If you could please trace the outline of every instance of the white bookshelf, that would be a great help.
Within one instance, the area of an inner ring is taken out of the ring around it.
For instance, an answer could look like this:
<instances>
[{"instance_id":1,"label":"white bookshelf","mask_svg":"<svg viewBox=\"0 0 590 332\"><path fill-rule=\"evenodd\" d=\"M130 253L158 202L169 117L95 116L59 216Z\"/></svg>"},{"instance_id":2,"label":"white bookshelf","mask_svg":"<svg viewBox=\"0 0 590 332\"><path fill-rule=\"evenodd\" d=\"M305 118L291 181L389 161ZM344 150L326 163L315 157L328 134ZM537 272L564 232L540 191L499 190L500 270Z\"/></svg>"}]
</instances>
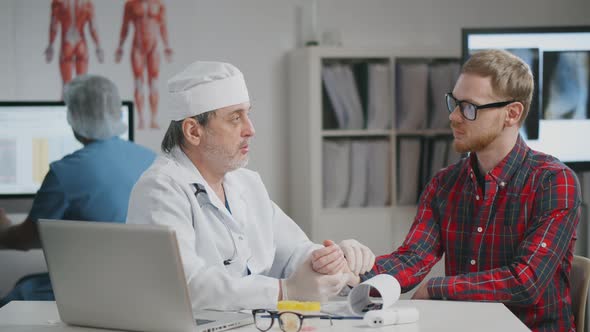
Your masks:
<instances>
[{"instance_id":1,"label":"white bookshelf","mask_svg":"<svg viewBox=\"0 0 590 332\"><path fill-rule=\"evenodd\" d=\"M449 133L449 130L428 129L418 130L395 130L395 103L392 99L392 129L375 130L369 129L342 130L338 129L323 129L322 66L326 61L350 61L369 60L389 63L391 68L392 98L395 85L393 66L397 57L450 57L455 56L431 50L379 50L313 47L296 49L289 53L289 154L290 158L289 181L290 214L315 243L327 239L341 240L347 238L354 238L368 245L377 253L385 253L400 245L416 213L416 206L412 205L400 206L396 204L396 145L398 135L425 137ZM327 208L323 207L322 168L322 143L324 139L337 139L339 138L364 139L381 138L389 141L390 160L388 182L390 194L389 204L383 207Z\"/></svg>"}]
</instances>

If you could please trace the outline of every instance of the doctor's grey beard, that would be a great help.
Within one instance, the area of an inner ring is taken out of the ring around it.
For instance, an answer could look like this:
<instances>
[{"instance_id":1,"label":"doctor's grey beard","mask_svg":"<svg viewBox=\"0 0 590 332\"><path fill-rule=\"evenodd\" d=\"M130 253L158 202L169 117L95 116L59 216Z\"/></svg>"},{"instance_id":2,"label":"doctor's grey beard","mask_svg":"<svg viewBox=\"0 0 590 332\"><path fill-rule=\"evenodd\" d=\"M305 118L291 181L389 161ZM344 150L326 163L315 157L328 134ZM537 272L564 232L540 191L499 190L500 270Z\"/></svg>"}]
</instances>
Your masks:
<instances>
[{"instance_id":1,"label":"doctor's grey beard","mask_svg":"<svg viewBox=\"0 0 590 332\"><path fill-rule=\"evenodd\" d=\"M229 168L227 172L233 171L247 166L249 160L249 156L247 155L242 159L236 160L232 160L228 166L230 166L227 168Z\"/></svg>"},{"instance_id":2,"label":"doctor's grey beard","mask_svg":"<svg viewBox=\"0 0 590 332\"><path fill-rule=\"evenodd\" d=\"M211 161L213 164L218 165L222 167L224 172L230 172L246 166L248 163L248 154L243 159L239 158L241 156L240 149L244 144L248 144L245 142L241 144L239 149L238 147L237 153L232 154L232 151L229 151L223 147L218 145L212 144L205 144L204 149L205 154L207 155L207 159Z\"/></svg>"}]
</instances>

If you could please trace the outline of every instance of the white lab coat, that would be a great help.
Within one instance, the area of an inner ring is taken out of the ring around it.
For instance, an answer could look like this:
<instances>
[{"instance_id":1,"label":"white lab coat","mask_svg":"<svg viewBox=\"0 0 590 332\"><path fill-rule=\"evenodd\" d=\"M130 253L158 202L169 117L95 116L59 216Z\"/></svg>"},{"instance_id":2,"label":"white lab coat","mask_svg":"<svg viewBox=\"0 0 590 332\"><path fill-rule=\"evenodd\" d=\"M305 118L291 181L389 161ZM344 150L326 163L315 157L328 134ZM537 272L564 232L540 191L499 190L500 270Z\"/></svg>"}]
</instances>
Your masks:
<instances>
[{"instance_id":1,"label":"white lab coat","mask_svg":"<svg viewBox=\"0 0 590 332\"><path fill-rule=\"evenodd\" d=\"M127 223L167 225L175 229L194 313L203 309L232 310L250 308L272 308L276 306L279 288L277 279L289 276L299 264L303 262L318 245L313 244L304 233L270 198L258 173L243 168L226 174L223 183L231 214L202 177L199 171L183 152L177 148L169 154L159 157L141 177L133 189L129 205ZM196 194L197 186L207 191ZM224 261L229 259L231 263L224 266Z\"/></svg>"}]
</instances>

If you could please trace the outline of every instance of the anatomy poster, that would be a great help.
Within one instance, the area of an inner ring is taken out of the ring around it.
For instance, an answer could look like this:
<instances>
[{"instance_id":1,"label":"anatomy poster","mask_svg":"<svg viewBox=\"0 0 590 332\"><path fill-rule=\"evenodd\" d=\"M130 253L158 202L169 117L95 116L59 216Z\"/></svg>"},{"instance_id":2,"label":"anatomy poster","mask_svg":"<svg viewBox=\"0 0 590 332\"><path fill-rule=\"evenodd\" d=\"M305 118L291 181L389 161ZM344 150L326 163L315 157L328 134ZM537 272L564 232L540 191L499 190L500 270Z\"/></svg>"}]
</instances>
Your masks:
<instances>
[{"instance_id":1,"label":"anatomy poster","mask_svg":"<svg viewBox=\"0 0 590 332\"><path fill-rule=\"evenodd\" d=\"M49 41L48 45L45 50L45 58L48 63L52 62L55 52L54 47L54 43L59 30L60 32L60 40L58 62L63 86L72 79L74 72L77 76L88 72L89 49L86 34L87 29L95 46L95 53L100 63L104 62L104 53L101 47L95 21L95 13L93 3L89 0L52 0L50 10Z\"/></svg>"},{"instance_id":2,"label":"anatomy poster","mask_svg":"<svg viewBox=\"0 0 590 332\"><path fill-rule=\"evenodd\" d=\"M157 119L159 96L157 86L157 82L159 74L160 56L158 49L159 40L161 40L165 57L169 63L172 58L172 50L169 44L166 23L166 12L165 5L159 0L129 0L125 2L119 42L115 54L115 62L120 63L124 53L123 47L132 25L133 29L129 55L134 82L134 96L138 128L143 129L149 121L149 127L155 129L159 128ZM149 115L146 114L146 97L149 108Z\"/></svg>"},{"instance_id":3,"label":"anatomy poster","mask_svg":"<svg viewBox=\"0 0 590 332\"><path fill-rule=\"evenodd\" d=\"M165 3L160 0L128 0L122 3L111 3L120 6L120 27L118 36L107 36L106 40L118 39L112 50L101 46L101 28L98 22L114 24L112 17L99 17L92 0L51 0L50 9L49 41L44 53L46 62L51 63L56 54L63 86L75 76L89 72L103 75L101 68L89 68L89 59L93 52L99 64L108 64L105 54L113 56L113 65L128 65L133 84L133 96L136 112L135 121L138 129L150 128L158 130L159 126L157 119L159 102L158 83L162 53L167 63L172 60L173 51L169 44ZM60 41L58 51L56 47L58 36ZM93 44L94 52L91 51L90 40Z\"/></svg>"}]
</instances>

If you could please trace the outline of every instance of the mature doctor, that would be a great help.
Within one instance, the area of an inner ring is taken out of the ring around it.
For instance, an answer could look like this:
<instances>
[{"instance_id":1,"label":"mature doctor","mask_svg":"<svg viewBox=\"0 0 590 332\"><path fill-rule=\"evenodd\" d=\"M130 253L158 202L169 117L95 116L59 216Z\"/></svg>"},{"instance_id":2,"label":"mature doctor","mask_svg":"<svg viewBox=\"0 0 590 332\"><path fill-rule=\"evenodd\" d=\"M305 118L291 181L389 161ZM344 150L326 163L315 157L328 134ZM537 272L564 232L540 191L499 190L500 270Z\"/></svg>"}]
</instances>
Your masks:
<instances>
[{"instance_id":1,"label":"mature doctor","mask_svg":"<svg viewBox=\"0 0 590 332\"><path fill-rule=\"evenodd\" d=\"M168 112L171 122L162 142L163 155L143 174L132 191L127 223L168 225L176 231L193 310L210 309L273 308L280 299L324 300L340 291L350 278L350 274L339 273L324 275L313 270L342 271L347 264L338 246L322 247L311 242L303 232L270 198L258 173L242 168L247 164L250 140L256 132L249 117L250 109L249 96L242 73L231 64L214 62L195 62L168 81L169 96L172 102ZM318 257L337 257L330 267L323 266L315 259L312 267L312 252ZM364 250L364 246L355 241L350 247L356 250Z\"/></svg>"}]
</instances>

